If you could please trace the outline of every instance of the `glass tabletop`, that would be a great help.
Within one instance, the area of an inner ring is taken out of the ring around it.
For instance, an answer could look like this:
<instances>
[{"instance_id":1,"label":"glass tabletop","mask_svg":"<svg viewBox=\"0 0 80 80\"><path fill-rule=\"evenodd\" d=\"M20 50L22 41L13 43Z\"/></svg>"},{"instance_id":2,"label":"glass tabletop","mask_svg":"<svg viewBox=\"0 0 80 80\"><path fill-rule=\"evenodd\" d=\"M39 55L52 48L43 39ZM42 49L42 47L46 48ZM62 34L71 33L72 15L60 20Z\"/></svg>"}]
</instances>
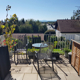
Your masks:
<instances>
[{"instance_id":1,"label":"glass tabletop","mask_svg":"<svg viewBox=\"0 0 80 80\"><path fill-rule=\"evenodd\" d=\"M49 46L45 43L35 43L31 45L33 46L31 47L40 48L44 48ZM42 45L42 46L41 47L41 45Z\"/></svg>"}]
</instances>

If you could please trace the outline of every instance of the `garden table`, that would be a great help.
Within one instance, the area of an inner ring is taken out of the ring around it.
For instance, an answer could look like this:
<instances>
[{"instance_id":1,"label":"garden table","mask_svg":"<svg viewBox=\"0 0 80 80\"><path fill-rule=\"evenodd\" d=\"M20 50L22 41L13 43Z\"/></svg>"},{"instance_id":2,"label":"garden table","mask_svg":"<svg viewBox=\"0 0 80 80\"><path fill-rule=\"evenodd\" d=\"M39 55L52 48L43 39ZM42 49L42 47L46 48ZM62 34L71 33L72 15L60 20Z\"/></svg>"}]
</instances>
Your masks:
<instances>
[{"instance_id":1,"label":"garden table","mask_svg":"<svg viewBox=\"0 0 80 80\"><path fill-rule=\"evenodd\" d=\"M49 46L45 43L46 44L42 43L36 43L32 44L32 47L39 48L44 48ZM45 44L42 46L40 45Z\"/></svg>"},{"instance_id":2,"label":"garden table","mask_svg":"<svg viewBox=\"0 0 80 80\"><path fill-rule=\"evenodd\" d=\"M38 48L41 49L42 48L48 47L48 45L46 43L34 43L34 44L32 44L32 47ZM39 59L48 58L46 56L47 56L45 53L41 53L40 50L39 50L40 55L37 54L37 56ZM42 44L43 44L43 45ZM42 46L41 45L42 45Z\"/></svg>"},{"instance_id":3,"label":"garden table","mask_svg":"<svg viewBox=\"0 0 80 80\"><path fill-rule=\"evenodd\" d=\"M45 53L41 53L41 52L40 50L38 54L37 52L35 56L37 57L38 69L38 73L39 71L39 64L38 60L40 59L44 59L45 61L49 60L47 61L52 61L52 67L54 71L53 62L55 60L57 60L51 57L52 58L48 58L48 55ZM41 48L44 48L49 46L45 43L36 43L32 44L32 47L39 48L40 48L41 51ZM34 65L34 60L33 63ZM39 55L39 53L40 53L40 54Z\"/></svg>"}]
</instances>

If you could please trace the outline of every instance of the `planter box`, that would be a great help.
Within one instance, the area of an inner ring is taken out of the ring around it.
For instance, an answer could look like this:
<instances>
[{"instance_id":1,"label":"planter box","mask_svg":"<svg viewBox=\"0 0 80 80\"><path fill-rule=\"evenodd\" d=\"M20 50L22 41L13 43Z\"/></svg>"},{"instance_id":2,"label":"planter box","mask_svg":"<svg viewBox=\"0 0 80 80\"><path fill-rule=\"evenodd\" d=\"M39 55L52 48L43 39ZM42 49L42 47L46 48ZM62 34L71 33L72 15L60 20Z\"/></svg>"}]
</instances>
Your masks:
<instances>
[{"instance_id":1,"label":"planter box","mask_svg":"<svg viewBox=\"0 0 80 80\"><path fill-rule=\"evenodd\" d=\"M52 57L56 57L56 59L59 59L59 55L61 54L53 52L52 55Z\"/></svg>"},{"instance_id":2,"label":"planter box","mask_svg":"<svg viewBox=\"0 0 80 80\"><path fill-rule=\"evenodd\" d=\"M30 53L32 52L28 53L28 55L29 59L33 59L34 53Z\"/></svg>"},{"instance_id":3,"label":"planter box","mask_svg":"<svg viewBox=\"0 0 80 80\"><path fill-rule=\"evenodd\" d=\"M64 55L66 59L67 57L68 59L68 53L66 51Z\"/></svg>"},{"instance_id":4,"label":"planter box","mask_svg":"<svg viewBox=\"0 0 80 80\"><path fill-rule=\"evenodd\" d=\"M0 80L4 80L5 78L9 73L9 71L11 67L9 57L8 46L4 46L0 47Z\"/></svg>"}]
</instances>

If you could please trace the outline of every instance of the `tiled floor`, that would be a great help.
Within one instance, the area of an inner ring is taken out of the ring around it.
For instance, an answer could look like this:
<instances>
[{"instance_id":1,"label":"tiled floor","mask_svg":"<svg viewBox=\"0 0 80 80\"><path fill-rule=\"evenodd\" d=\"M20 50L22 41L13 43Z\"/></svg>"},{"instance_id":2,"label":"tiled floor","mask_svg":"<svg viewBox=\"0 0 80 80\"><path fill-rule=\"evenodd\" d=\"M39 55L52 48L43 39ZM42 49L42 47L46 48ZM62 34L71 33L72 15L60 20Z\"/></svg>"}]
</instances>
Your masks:
<instances>
[{"instance_id":1,"label":"tiled floor","mask_svg":"<svg viewBox=\"0 0 80 80\"><path fill-rule=\"evenodd\" d=\"M76 71L75 71L73 67L69 64L68 59L64 58L65 57L61 55L60 57L63 59L57 61L54 65L55 72L53 72L51 68L49 68L46 64L45 66L47 67L44 68L40 66L40 74L39 76L34 66L33 65L33 64L28 65L30 64L20 64L17 65L13 64L15 63L11 64L11 74L8 75L5 80L42 80L40 79L45 80L61 80L59 79L64 80L80 80L80 75L79 77ZM51 62L49 65L51 66ZM37 66L36 63L35 66Z\"/></svg>"}]
</instances>

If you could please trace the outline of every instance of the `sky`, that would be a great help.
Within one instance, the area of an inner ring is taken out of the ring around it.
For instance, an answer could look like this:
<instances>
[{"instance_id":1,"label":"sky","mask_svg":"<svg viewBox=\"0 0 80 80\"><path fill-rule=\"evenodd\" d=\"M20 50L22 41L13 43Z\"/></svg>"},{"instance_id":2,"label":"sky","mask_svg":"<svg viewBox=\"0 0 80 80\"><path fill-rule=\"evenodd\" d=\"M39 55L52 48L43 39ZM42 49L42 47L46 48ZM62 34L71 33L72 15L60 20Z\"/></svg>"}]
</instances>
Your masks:
<instances>
[{"instance_id":1,"label":"sky","mask_svg":"<svg viewBox=\"0 0 80 80\"><path fill-rule=\"evenodd\" d=\"M26 20L28 19L41 20L46 20L51 21L61 19L68 19L66 18L70 19L73 14L73 10L77 10L79 8L75 6L80 6L80 0L0 0L0 20L4 20L6 17L7 12L6 11L6 6L9 5L11 6L11 8L8 12L8 17L9 19L11 15L16 14L19 20L23 18Z\"/></svg>"}]
</instances>

